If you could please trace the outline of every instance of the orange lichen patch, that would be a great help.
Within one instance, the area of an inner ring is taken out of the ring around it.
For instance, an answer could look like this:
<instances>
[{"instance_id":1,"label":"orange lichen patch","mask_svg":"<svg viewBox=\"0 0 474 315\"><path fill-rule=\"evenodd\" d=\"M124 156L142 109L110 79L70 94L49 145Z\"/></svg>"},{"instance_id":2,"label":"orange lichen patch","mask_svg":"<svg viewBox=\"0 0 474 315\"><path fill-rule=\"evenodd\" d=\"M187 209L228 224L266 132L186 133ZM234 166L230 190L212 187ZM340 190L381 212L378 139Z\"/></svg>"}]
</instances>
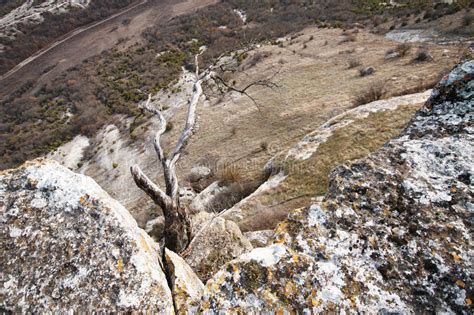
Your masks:
<instances>
[{"instance_id":1,"label":"orange lichen patch","mask_svg":"<svg viewBox=\"0 0 474 315\"><path fill-rule=\"evenodd\" d=\"M238 273L239 271L239 269L237 265L234 264L230 265L232 266L232 269L234 273Z\"/></svg>"},{"instance_id":2,"label":"orange lichen patch","mask_svg":"<svg viewBox=\"0 0 474 315\"><path fill-rule=\"evenodd\" d=\"M272 281L273 277L273 273L272 268L268 267L267 268L267 281L270 282Z\"/></svg>"},{"instance_id":3,"label":"orange lichen patch","mask_svg":"<svg viewBox=\"0 0 474 315\"><path fill-rule=\"evenodd\" d=\"M461 256L460 256L455 252L451 252L450 254L454 261L454 262L458 263L462 260Z\"/></svg>"},{"instance_id":4,"label":"orange lichen patch","mask_svg":"<svg viewBox=\"0 0 474 315\"><path fill-rule=\"evenodd\" d=\"M285 286L285 292L286 296L290 296L296 293L297 293L297 286L292 282L287 282Z\"/></svg>"},{"instance_id":5,"label":"orange lichen patch","mask_svg":"<svg viewBox=\"0 0 474 315\"><path fill-rule=\"evenodd\" d=\"M275 243L281 244L285 242L286 240L286 239L285 235L281 234L279 235L277 235L275 241Z\"/></svg>"},{"instance_id":6,"label":"orange lichen patch","mask_svg":"<svg viewBox=\"0 0 474 315\"><path fill-rule=\"evenodd\" d=\"M206 300L207 301L203 301L201 304L201 308L204 310L208 310L210 307L210 301Z\"/></svg>"},{"instance_id":7,"label":"orange lichen patch","mask_svg":"<svg viewBox=\"0 0 474 315\"><path fill-rule=\"evenodd\" d=\"M360 208L357 203L353 202L351 206L354 211L356 211L360 210Z\"/></svg>"},{"instance_id":8,"label":"orange lichen patch","mask_svg":"<svg viewBox=\"0 0 474 315\"><path fill-rule=\"evenodd\" d=\"M142 233L140 236L140 243L142 248L147 252L151 252L151 250L148 244L148 243L144 237Z\"/></svg>"},{"instance_id":9,"label":"orange lichen patch","mask_svg":"<svg viewBox=\"0 0 474 315\"><path fill-rule=\"evenodd\" d=\"M377 241L376 236L370 236L369 235L368 240L372 247L375 247L377 245Z\"/></svg>"},{"instance_id":10,"label":"orange lichen patch","mask_svg":"<svg viewBox=\"0 0 474 315\"><path fill-rule=\"evenodd\" d=\"M356 306L356 298L355 296L351 296L350 299L351 303L350 301L350 306L351 308L355 308Z\"/></svg>"},{"instance_id":11,"label":"orange lichen patch","mask_svg":"<svg viewBox=\"0 0 474 315\"><path fill-rule=\"evenodd\" d=\"M457 280L456 283L457 286L461 288L464 288L465 287L465 283L461 280Z\"/></svg>"},{"instance_id":12,"label":"orange lichen patch","mask_svg":"<svg viewBox=\"0 0 474 315\"><path fill-rule=\"evenodd\" d=\"M297 263L299 260L299 256L296 254L292 254L292 262Z\"/></svg>"},{"instance_id":13,"label":"orange lichen patch","mask_svg":"<svg viewBox=\"0 0 474 315\"><path fill-rule=\"evenodd\" d=\"M285 221L280 223L279 223L276 229L275 230L275 234L283 233L287 231L288 223L289 222Z\"/></svg>"},{"instance_id":14,"label":"orange lichen patch","mask_svg":"<svg viewBox=\"0 0 474 315\"><path fill-rule=\"evenodd\" d=\"M87 201L89 197L87 194L85 195L80 197L79 201L81 205L82 204L84 206L88 206L88 202Z\"/></svg>"},{"instance_id":15,"label":"orange lichen patch","mask_svg":"<svg viewBox=\"0 0 474 315\"><path fill-rule=\"evenodd\" d=\"M276 315L281 315L296 314L293 310L282 307L281 307L276 311Z\"/></svg>"},{"instance_id":16,"label":"orange lichen patch","mask_svg":"<svg viewBox=\"0 0 474 315\"><path fill-rule=\"evenodd\" d=\"M123 266L124 268L123 263L123 262L120 258L117 263L117 269L120 273L123 272Z\"/></svg>"},{"instance_id":17,"label":"orange lichen patch","mask_svg":"<svg viewBox=\"0 0 474 315\"><path fill-rule=\"evenodd\" d=\"M465 304L468 306L472 305L472 300L470 298L466 298L465 300Z\"/></svg>"},{"instance_id":18,"label":"orange lichen patch","mask_svg":"<svg viewBox=\"0 0 474 315\"><path fill-rule=\"evenodd\" d=\"M309 306L312 307L317 307L321 305L322 303L323 302L315 297L317 297L317 293L316 289L312 289L311 293L307 298Z\"/></svg>"}]
</instances>

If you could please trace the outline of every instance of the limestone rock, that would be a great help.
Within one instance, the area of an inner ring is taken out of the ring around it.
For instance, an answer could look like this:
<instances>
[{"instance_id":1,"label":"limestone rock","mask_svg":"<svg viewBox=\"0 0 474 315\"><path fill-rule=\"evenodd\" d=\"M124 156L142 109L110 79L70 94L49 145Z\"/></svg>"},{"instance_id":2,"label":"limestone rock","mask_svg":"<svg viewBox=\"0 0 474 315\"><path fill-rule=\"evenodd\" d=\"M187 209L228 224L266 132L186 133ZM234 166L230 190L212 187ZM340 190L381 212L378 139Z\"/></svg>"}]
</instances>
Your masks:
<instances>
[{"instance_id":1,"label":"limestone rock","mask_svg":"<svg viewBox=\"0 0 474 315\"><path fill-rule=\"evenodd\" d=\"M184 207L188 207L193 200L196 196L196 194L192 188L190 187L182 187L181 189L180 187L179 196L180 204Z\"/></svg>"},{"instance_id":2,"label":"limestone rock","mask_svg":"<svg viewBox=\"0 0 474 315\"><path fill-rule=\"evenodd\" d=\"M0 173L1 236L3 285L3 301L2 309L20 313L40 313L44 312L65 313L70 311L83 312L121 312L148 311L154 313L173 313L171 293L161 266L158 246L143 230L139 229L136 222L125 208L106 193L89 177L73 173L55 162L47 160L35 160L15 169Z\"/></svg>"},{"instance_id":3,"label":"limestone rock","mask_svg":"<svg viewBox=\"0 0 474 315\"><path fill-rule=\"evenodd\" d=\"M370 66L365 68L360 69L360 76L362 77L374 74L375 72L376 71L374 67Z\"/></svg>"},{"instance_id":4,"label":"limestone rock","mask_svg":"<svg viewBox=\"0 0 474 315\"><path fill-rule=\"evenodd\" d=\"M273 230L261 230L259 231L244 232L244 236L249 240L253 247L262 247L266 246L270 244L273 236Z\"/></svg>"},{"instance_id":5,"label":"limestone rock","mask_svg":"<svg viewBox=\"0 0 474 315\"><path fill-rule=\"evenodd\" d=\"M200 192L206 188L208 186L214 181L213 176L213 174L210 168L203 166L195 166L197 167L193 167L187 177L188 181L190 182L192 187L195 191Z\"/></svg>"},{"instance_id":6,"label":"limestone rock","mask_svg":"<svg viewBox=\"0 0 474 315\"><path fill-rule=\"evenodd\" d=\"M378 151L361 160L337 167L331 174L329 191L323 203L294 211L275 231L274 244L265 248L259 248L227 264L206 285L206 293L201 304L201 310L228 311L247 313L288 311L314 313L340 312L351 313L448 313L471 314L473 297L473 246L472 231L474 150L473 146L474 84L474 63L471 59L458 66L437 86L426 106L418 112L400 137L390 141Z\"/></svg>"},{"instance_id":7,"label":"limestone rock","mask_svg":"<svg viewBox=\"0 0 474 315\"><path fill-rule=\"evenodd\" d=\"M400 58L400 53L399 53L395 51L390 51L385 55L384 59L387 60L391 60Z\"/></svg>"},{"instance_id":8,"label":"limestone rock","mask_svg":"<svg viewBox=\"0 0 474 315\"><path fill-rule=\"evenodd\" d=\"M221 185L217 180L210 185L206 188L194 198L190 205L191 212L199 212L206 211L210 212L209 206L217 195L223 191L227 189L226 187Z\"/></svg>"},{"instance_id":9,"label":"limestone rock","mask_svg":"<svg viewBox=\"0 0 474 315\"><path fill-rule=\"evenodd\" d=\"M151 220L146 223L145 230L156 242L160 242L163 238L164 237L165 219L162 215Z\"/></svg>"},{"instance_id":10,"label":"limestone rock","mask_svg":"<svg viewBox=\"0 0 474 315\"><path fill-rule=\"evenodd\" d=\"M196 166L191 169L189 174L188 176L188 180L193 183L196 182L197 182L210 176L211 175L211 171L208 167L200 166Z\"/></svg>"},{"instance_id":11,"label":"limestone rock","mask_svg":"<svg viewBox=\"0 0 474 315\"><path fill-rule=\"evenodd\" d=\"M204 285L186 262L177 254L165 248L165 257L168 269L169 269L172 293L177 313L180 314L185 314L196 313L202 296L204 292Z\"/></svg>"},{"instance_id":12,"label":"limestone rock","mask_svg":"<svg viewBox=\"0 0 474 315\"><path fill-rule=\"evenodd\" d=\"M189 264L202 280L207 280L211 276L222 266L227 262L239 256L244 253L252 250L252 244L244 237L237 224L231 221L219 217L215 217L209 221L201 223L198 229L193 229L195 236L193 240L184 254L186 262Z\"/></svg>"}]
</instances>

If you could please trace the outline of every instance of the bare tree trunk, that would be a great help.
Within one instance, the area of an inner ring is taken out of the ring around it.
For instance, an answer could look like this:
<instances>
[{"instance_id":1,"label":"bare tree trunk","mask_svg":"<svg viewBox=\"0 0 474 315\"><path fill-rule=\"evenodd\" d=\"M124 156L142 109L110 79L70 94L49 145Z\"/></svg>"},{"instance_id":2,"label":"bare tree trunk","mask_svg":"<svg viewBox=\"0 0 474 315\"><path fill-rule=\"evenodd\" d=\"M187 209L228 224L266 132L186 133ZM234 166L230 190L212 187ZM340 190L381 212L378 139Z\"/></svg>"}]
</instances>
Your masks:
<instances>
[{"instance_id":1,"label":"bare tree trunk","mask_svg":"<svg viewBox=\"0 0 474 315\"><path fill-rule=\"evenodd\" d=\"M183 252L187 247L192 239L191 223L186 209L181 206L179 200L179 186L176 171L176 164L187 144L189 139L193 133L196 121L195 114L197 105L203 92L202 83L211 80L215 83L220 91L233 91L247 96L257 105L256 101L246 92L253 86L262 86L270 88L274 88L278 86L270 80L257 80L240 89L233 87L215 72L213 71L220 60L220 56L214 67L210 67L200 75L199 71L198 54L195 58L196 70L192 96L188 104L188 112L185 127L173 151L169 156L165 154L160 142L161 136L166 132L166 120L162 113L151 104L151 93L143 107L147 111L157 116L160 122L160 127L157 131L154 138L154 147L159 161L163 170L163 174L166 187L165 192L144 174L138 165L132 166L131 171L132 175L137 186L145 192L163 211L165 218L165 229L164 233L165 241L165 246L169 249L177 253ZM232 71L237 71L223 65L219 65L222 72ZM277 74L275 73L272 78Z\"/></svg>"},{"instance_id":2,"label":"bare tree trunk","mask_svg":"<svg viewBox=\"0 0 474 315\"><path fill-rule=\"evenodd\" d=\"M187 209L181 207L179 200L179 186L176 171L176 163L180 159L181 154L193 132L195 124L195 113L198 102L202 92L202 81L207 78L207 75L200 78L199 74L198 59L196 55L196 80L193 87L193 94L188 106L188 113L185 126L176 146L169 157L165 154L160 141L162 135L166 130L166 120L162 113L151 104L151 95L148 96L148 100L143 107L148 111L156 115L160 122L160 129L155 133L154 146L158 159L161 163L166 189L164 191L155 183L147 177L137 165L132 166L131 171L132 175L137 186L145 192L163 211L165 219L165 246L174 252L179 253L186 249L191 240L192 236L191 224L188 216Z\"/></svg>"}]
</instances>

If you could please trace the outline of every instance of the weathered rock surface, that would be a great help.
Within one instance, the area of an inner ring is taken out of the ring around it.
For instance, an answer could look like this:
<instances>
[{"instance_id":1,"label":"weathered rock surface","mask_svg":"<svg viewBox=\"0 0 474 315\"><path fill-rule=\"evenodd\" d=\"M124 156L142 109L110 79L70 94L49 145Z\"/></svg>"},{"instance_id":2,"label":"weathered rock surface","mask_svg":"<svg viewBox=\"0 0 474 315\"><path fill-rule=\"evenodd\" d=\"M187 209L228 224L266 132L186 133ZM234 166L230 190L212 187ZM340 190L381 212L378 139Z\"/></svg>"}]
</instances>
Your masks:
<instances>
[{"instance_id":1,"label":"weathered rock surface","mask_svg":"<svg viewBox=\"0 0 474 315\"><path fill-rule=\"evenodd\" d=\"M474 134L474 63L472 59L458 66L434 91L426 106L418 112L401 136L366 158L336 168L331 175L330 189L323 203L294 211L275 231L274 244L265 248L258 248L229 263L206 284L207 291L201 304L201 310L231 310L235 312L276 312L281 311L387 313L472 313L473 285L474 270L473 266L472 213L474 209L473 196Z\"/></svg>"},{"instance_id":2,"label":"weathered rock surface","mask_svg":"<svg viewBox=\"0 0 474 315\"><path fill-rule=\"evenodd\" d=\"M272 239L273 235L273 230L259 230L261 231L257 231L245 232L244 235L250 242L254 247L264 247L271 244Z\"/></svg>"},{"instance_id":3,"label":"weathered rock surface","mask_svg":"<svg viewBox=\"0 0 474 315\"><path fill-rule=\"evenodd\" d=\"M185 253L185 260L193 269L201 279L207 280L227 262L253 249L252 245L243 235L237 224L233 222L207 213L202 213L206 215L199 214L192 219L195 236Z\"/></svg>"},{"instance_id":4,"label":"weathered rock surface","mask_svg":"<svg viewBox=\"0 0 474 315\"><path fill-rule=\"evenodd\" d=\"M71 311L82 312L117 312L148 311L154 313L173 313L171 293L160 263L159 247L143 230L139 229L136 222L125 208L106 193L89 177L76 174L52 161L37 160L29 162L17 169L5 171L0 174L1 240L2 255L3 293L2 309L20 313L65 312Z\"/></svg>"},{"instance_id":5,"label":"weathered rock surface","mask_svg":"<svg viewBox=\"0 0 474 315\"><path fill-rule=\"evenodd\" d=\"M169 268L170 276L171 288L175 307L178 314L188 314L195 313L198 308L200 300L204 292L204 285L186 262L177 254L165 248L165 257L168 270Z\"/></svg>"},{"instance_id":6,"label":"weathered rock surface","mask_svg":"<svg viewBox=\"0 0 474 315\"><path fill-rule=\"evenodd\" d=\"M218 181L215 181L198 194L192 201L190 204L190 208L192 212L201 212L206 211L211 212L210 206L215 198L222 192L226 190L226 186L221 185Z\"/></svg>"},{"instance_id":7,"label":"weathered rock surface","mask_svg":"<svg viewBox=\"0 0 474 315\"><path fill-rule=\"evenodd\" d=\"M160 242L163 238L164 237L165 219L162 215L151 220L146 223L145 230L156 242Z\"/></svg>"}]
</instances>

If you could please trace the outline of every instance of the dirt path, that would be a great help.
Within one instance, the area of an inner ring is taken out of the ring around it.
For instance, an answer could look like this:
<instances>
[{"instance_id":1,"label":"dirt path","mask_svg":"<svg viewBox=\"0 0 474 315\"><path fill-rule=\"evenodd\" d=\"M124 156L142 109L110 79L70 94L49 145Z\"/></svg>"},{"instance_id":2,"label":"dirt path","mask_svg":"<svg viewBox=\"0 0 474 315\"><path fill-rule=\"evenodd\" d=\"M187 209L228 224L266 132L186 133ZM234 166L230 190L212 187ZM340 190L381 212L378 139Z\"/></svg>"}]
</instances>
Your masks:
<instances>
[{"instance_id":1,"label":"dirt path","mask_svg":"<svg viewBox=\"0 0 474 315\"><path fill-rule=\"evenodd\" d=\"M76 65L89 58L115 46L119 40L126 39L131 43L138 41L143 30L157 23L168 20L175 16L192 12L201 7L213 4L217 0L190 0L177 3L172 0L145 0L138 4L95 24L75 31L67 37L55 43L24 61L12 70L0 78L0 100L17 88L31 80L37 80L37 85L50 81L67 69Z\"/></svg>"}]
</instances>

